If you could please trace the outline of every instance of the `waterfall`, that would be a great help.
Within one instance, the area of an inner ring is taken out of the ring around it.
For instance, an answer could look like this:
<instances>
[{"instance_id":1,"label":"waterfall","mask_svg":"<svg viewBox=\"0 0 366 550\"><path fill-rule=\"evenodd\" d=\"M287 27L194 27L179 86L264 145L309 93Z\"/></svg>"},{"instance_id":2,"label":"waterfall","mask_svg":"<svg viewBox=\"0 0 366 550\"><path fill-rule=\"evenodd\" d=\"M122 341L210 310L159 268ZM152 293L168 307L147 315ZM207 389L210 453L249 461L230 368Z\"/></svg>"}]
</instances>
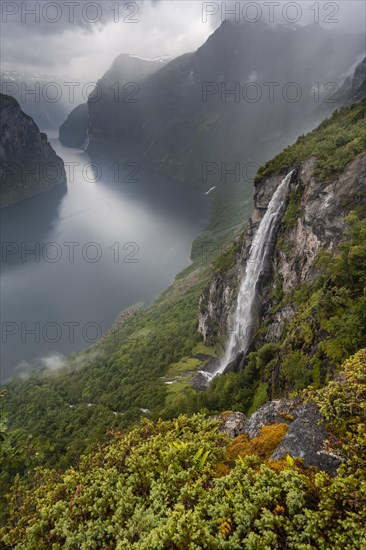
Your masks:
<instances>
[{"instance_id":1,"label":"waterfall","mask_svg":"<svg viewBox=\"0 0 366 550\"><path fill-rule=\"evenodd\" d=\"M283 180L275 192L270 202L266 212L260 224L251 246L244 277L241 283L237 300L237 305L233 321L233 326L226 347L225 353L214 376L224 373L230 363L236 359L238 352L245 356L251 341L257 303L258 287L258 282L264 270L271 251L271 247L278 223L282 216L285 204L285 200L293 171L291 171Z\"/></svg>"},{"instance_id":2,"label":"waterfall","mask_svg":"<svg viewBox=\"0 0 366 550\"><path fill-rule=\"evenodd\" d=\"M81 148L82 150L86 151L88 147L90 142L89 129L92 119L90 115L89 114L88 121L88 122L86 130L86 138L84 143Z\"/></svg>"}]
</instances>

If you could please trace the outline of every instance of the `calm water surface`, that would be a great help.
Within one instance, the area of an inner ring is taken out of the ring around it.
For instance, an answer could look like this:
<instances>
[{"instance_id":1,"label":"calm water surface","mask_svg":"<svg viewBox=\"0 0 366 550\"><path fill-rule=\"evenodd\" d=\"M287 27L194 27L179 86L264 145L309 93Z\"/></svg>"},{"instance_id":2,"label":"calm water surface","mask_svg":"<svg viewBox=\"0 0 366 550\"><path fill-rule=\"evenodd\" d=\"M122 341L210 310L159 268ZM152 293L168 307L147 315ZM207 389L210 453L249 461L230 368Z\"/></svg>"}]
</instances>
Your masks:
<instances>
[{"instance_id":1,"label":"calm water surface","mask_svg":"<svg viewBox=\"0 0 366 550\"><path fill-rule=\"evenodd\" d=\"M62 147L56 139L51 139L52 145L66 163L69 181L67 191L58 190L39 196L3 210L1 214L2 261L1 288L1 325L2 335L1 358L1 381L5 380L12 375L45 365L55 366L64 355L87 348L107 330L122 310L137 303L147 305L165 288L182 268L188 265L192 241L201 231L208 217L208 205L200 191L182 186L167 178L139 170L127 165L98 168L90 166L90 158L82 151Z\"/></svg>"}]
</instances>

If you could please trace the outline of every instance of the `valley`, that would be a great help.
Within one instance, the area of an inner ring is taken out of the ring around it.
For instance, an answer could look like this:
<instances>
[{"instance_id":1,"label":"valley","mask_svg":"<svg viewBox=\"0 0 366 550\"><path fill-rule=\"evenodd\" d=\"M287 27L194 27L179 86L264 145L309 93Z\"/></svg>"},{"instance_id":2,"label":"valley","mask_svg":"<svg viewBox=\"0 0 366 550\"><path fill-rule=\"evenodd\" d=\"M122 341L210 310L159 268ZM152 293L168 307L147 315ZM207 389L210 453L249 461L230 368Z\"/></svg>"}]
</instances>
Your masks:
<instances>
[{"instance_id":1,"label":"valley","mask_svg":"<svg viewBox=\"0 0 366 550\"><path fill-rule=\"evenodd\" d=\"M0 155L4 167L1 194L2 272L1 276L2 364L0 443L1 484L0 549L161 550L352 550L365 547L366 491L366 62L363 32L345 16L338 27L323 23L220 20L220 9L210 11L212 32L207 33L208 14L187 30L179 3L146 1L134 12L151 23L152 12L168 19L147 27L137 17L134 32L124 28L117 41L111 18L93 29L88 21L71 29L65 21L54 27L57 45L48 33L48 44L60 66L87 75L93 62L96 80L87 96L44 134L44 120L60 115L61 104L55 108L2 94L2 137ZM28 170L26 179L8 168L32 162L36 157L43 168L51 158L63 177L53 185ZM19 75L33 74L9 69L0 74L8 84L20 82ZM65 28L76 39L72 62L68 62ZM347 2L348 16L363 10ZM206 38L197 45L201 31Z\"/></svg>"}]
</instances>

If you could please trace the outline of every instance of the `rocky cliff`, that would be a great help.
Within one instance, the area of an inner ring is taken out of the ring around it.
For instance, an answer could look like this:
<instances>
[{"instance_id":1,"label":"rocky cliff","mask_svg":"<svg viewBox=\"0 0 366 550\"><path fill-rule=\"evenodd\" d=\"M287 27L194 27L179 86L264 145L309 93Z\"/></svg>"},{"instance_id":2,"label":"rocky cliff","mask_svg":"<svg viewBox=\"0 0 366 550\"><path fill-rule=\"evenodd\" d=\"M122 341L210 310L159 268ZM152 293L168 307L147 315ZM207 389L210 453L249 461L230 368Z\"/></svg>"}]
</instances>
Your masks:
<instances>
[{"instance_id":1,"label":"rocky cliff","mask_svg":"<svg viewBox=\"0 0 366 550\"><path fill-rule=\"evenodd\" d=\"M1 184L0 193L1 207L5 207L25 199L50 190L59 185L66 185L66 174L62 159L58 157L48 141L46 134L40 132L33 119L22 111L17 101L9 96L0 95L0 113L1 117L0 128L1 135L0 152L1 167L0 172Z\"/></svg>"},{"instance_id":2,"label":"rocky cliff","mask_svg":"<svg viewBox=\"0 0 366 550\"><path fill-rule=\"evenodd\" d=\"M346 225L345 218L353 209L366 209L366 153L360 153L335 177L324 180L315 175L316 157L309 157L296 166L290 165L284 173L267 176L255 183L255 208L243 235L229 252L230 258L229 268L218 270L200 298L199 330L203 336L205 343L210 346L224 345L232 326L231 321L236 304L238 283L244 275L252 241L274 192L288 171L295 168L287 199L287 207L279 229L273 240L271 261L262 274L259 284L257 327L253 340L251 351L267 343L278 343L283 341L290 324L298 313L298 309L293 299L287 299L304 286L314 284L319 274L317 261L321 252L331 254L337 251L345 237ZM319 327L308 324L310 348L315 349L323 335ZM243 330L245 330L245 320L243 320Z\"/></svg>"},{"instance_id":3,"label":"rocky cliff","mask_svg":"<svg viewBox=\"0 0 366 550\"><path fill-rule=\"evenodd\" d=\"M83 103L74 108L60 127L59 130L59 137L60 143L68 147L82 148L86 144L88 123L89 116L88 111L88 103Z\"/></svg>"},{"instance_id":4,"label":"rocky cliff","mask_svg":"<svg viewBox=\"0 0 366 550\"><path fill-rule=\"evenodd\" d=\"M93 140L95 135L103 133L103 128L113 127L115 123L115 111L122 107L126 103L134 104L140 101L140 95L139 82L164 66L169 61L168 57L145 59L130 54L121 54L113 61L112 65L98 81L96 87L91 93L87 102L74 108L60 127L59 132L59 140L66 147L88 148L90 136Z\"/></svg>"}]
</instances>

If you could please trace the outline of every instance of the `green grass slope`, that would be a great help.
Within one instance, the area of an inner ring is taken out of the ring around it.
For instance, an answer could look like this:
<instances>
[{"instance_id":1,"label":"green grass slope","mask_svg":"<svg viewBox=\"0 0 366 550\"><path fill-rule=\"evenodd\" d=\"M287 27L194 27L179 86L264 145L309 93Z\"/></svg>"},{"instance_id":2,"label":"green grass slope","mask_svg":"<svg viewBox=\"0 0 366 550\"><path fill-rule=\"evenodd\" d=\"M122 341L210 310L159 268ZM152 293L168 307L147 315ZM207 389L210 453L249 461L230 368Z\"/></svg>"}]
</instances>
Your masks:
<instances>
[{"instance_id":1,"label":"green grass slope","mask_svg":"<svg viewBox=\"0 0 366 550\"><path fill-rule=\"evenodd\" d=\"M322 181L336 176L359 154L366 149L366 128L365 121L366 99L360 102L334 112L330 118L325 120L314 130L309 134L300 136L294 145L290 146L259 169L256 178L257 182L268 176L286 172L289 167L294 166L311 157L316 157L315 176Z\"/></svg>"}]
</instances>

